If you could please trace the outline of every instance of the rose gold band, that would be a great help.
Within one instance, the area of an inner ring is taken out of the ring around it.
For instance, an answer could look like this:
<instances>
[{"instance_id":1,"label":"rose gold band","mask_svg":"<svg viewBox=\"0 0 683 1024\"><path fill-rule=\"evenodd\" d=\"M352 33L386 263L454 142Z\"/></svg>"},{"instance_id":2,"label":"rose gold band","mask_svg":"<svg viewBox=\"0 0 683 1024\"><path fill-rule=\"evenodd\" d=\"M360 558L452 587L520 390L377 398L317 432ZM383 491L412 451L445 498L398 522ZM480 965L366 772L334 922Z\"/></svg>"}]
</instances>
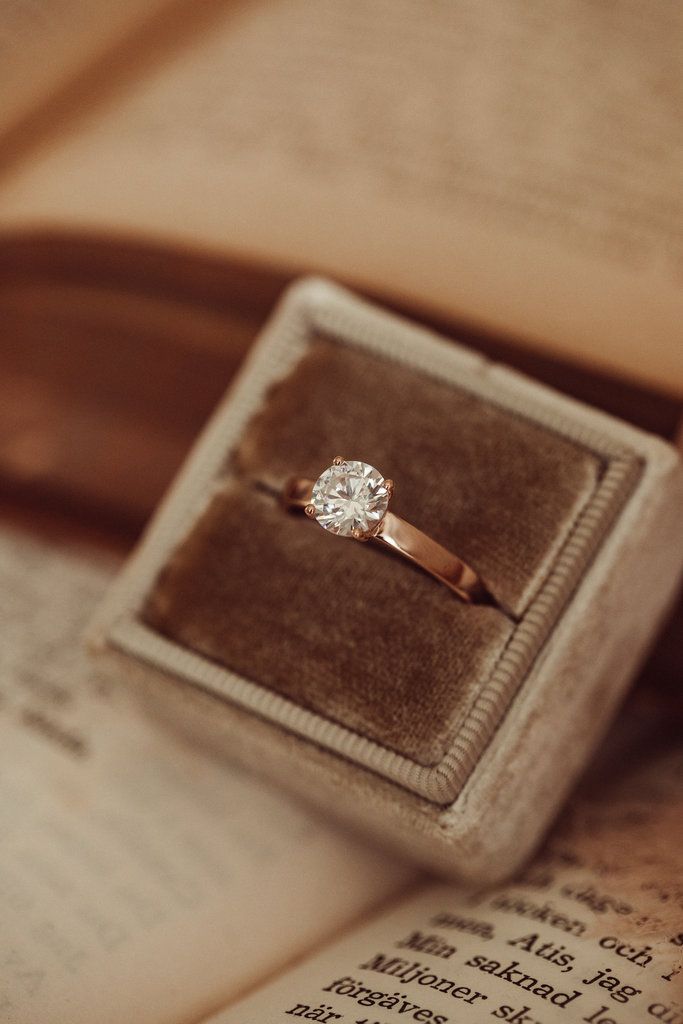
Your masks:
<instances>
[{"instance_id":1,"label":"rose gold band","mask_svg":"<svg viewBox=\"0 0 683 1024\"><path fill-rule=\"evenodd\" d=\"M390 548L417 565L448 587L462 600L469 603L495 603L478 574L461 559L406 521L387 510L375 532L370 536L362 539L371 540ZM287 508L307 509L311 500L313 481L301 478L293 478L287 483L283 497Z\"/></svg>"}]
</instances>

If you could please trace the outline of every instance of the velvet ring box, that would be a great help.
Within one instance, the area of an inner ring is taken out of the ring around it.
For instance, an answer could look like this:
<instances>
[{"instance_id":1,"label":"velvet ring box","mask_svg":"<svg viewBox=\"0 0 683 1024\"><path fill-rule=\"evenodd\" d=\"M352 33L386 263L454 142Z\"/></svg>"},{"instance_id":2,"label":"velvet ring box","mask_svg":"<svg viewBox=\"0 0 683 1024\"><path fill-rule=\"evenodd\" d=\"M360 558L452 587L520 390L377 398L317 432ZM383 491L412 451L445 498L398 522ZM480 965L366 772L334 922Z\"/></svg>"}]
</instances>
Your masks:
<instances>
[{"instance_id":1,"label":"velvet ring box","mask_svg":"<svg viewBox=\"0 0 683 1024\"><path fill-rule=\"evenodd\" d=\"M283 301L93 623L90 642L100 656L165 718L203 744L223 751L442 873L473 882L491 882L512 872L533 849L601 736L673 595L683 558L682 472L672 447L365 303L331 284L315 279L294 286ZM302 515L285 511L280 496L291 474L315 479L336 455L368 462L397 483L391 509L470 562L484 578L498 605L466 605L426 573L374 545L333 537Z\"/></svg>"}]
</instances>

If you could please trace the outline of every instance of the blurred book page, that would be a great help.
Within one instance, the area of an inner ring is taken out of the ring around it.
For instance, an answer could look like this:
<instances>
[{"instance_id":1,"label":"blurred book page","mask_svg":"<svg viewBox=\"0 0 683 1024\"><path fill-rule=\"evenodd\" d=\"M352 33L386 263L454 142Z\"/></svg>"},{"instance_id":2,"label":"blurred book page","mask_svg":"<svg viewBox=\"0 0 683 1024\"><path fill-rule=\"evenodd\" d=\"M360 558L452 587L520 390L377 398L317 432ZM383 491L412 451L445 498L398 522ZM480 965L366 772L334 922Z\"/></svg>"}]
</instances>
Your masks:
<instances>
[{"instance_id":1,"label":"blurred book page","mask_svg":"<svg viewBox=\"0 0 683 1024\"><path fill-rule=\"evenodd\" d=\"M156 731L124 703L121 694L97 688L84 669L78 636L113 571L90 554L78 556L3 530L0 534L2 669L0 676L0 1021L9 1024L188 1024L198 1020L385 898L407 880L409 872L247 776L210 760Z\"/></svg>"},{"instance_id":2,"label":"blurred book page","mask_svg":"<svg viewBox=\"0 0 683 1024\"><path fill-rule=\"evenodd\" d=\"M623 770L622 780L593 799L576 799L544 855L513 883L486 893L467 893L452 887L429 887L239 1004L211 1020L211 1024L285 1024L294 1020L347 1021L357 1024L388 1024L399 1021L464 1024L498 1021L519 1024L680 1024L683 1010L683 744L639 770Z\"/></svg>"},{"instance_id":3,"label":"blurred book page","mask_svg":"<svg viewBox=\"0 0 683 1024\"><path fill-rule=\"evenodd\" d=\"M143 78L62 131L4 181L0 220L6 227L53 225L144 233L300 269L314 268L383 294L514 336L552 352L683 393L683 363L679 331L683 308L683 99L680 54L683 48L683 7L674 0L648 6L625 0L603 6L571 0L505 5L490 0L378 2L322 0L313 7L304 0L247 0L225 6L223 15L172 59L152 61Z\"/></svg>"},{"instance_id":4,"label":"blurred book page","mask_svg":"<svg viewBox=\"0 0 683 1024\"><path fill-rule=\"evenodd\" d=\"M170 0L118 0L114 3L94 2L86 0L0 0L0 134L13 126L86 68L101 59L111 47L155 13L168 6ZM105 63L100 69L103 74L112 73Z\"/></svg>"}]
</instances>

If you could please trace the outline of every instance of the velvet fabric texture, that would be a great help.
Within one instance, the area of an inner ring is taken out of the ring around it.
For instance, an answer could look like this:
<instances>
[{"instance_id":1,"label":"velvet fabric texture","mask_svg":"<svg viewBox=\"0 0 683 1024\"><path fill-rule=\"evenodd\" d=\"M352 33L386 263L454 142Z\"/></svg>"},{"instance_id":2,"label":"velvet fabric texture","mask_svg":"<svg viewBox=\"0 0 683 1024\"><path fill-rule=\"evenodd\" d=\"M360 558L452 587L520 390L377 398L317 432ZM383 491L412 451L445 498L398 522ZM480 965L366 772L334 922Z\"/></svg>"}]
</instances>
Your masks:
<instances>
[{"instance_id":1,"label":"velvet fabric texture","mask_svg":"<svg viewBox=\"0 0 683 1024\"><path fill-rule=\"evenodd\" d=\"M208 505L159 576L141 614L146 624L168 638L291 700L424 765L436 765L513 634L516 621L540 587L601 475L601 460L591 452L528 420L408 367L321 336L314 341L289 375L272 388ZM467 606L415 566L377 547L331 536L300 514L284 512L278 497L289 475L317 477L336 455L369 462L397 483L391 509L460 555L480 572L500 607Z\"/></svg>"}]
</instances>

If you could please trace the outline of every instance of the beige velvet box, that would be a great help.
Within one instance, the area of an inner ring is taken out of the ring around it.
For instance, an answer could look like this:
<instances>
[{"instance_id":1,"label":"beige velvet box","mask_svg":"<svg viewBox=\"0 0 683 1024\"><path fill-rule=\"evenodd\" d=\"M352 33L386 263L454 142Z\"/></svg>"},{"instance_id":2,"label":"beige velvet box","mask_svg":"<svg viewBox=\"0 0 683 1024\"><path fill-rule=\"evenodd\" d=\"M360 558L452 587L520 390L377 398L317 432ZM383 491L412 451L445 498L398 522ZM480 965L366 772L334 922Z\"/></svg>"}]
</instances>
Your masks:
<instances>
[{"instance_id":1,"label":"beige velvet box","mask_svg":"<svg viewBox=\"0 0 683 1024\"><path fill-rule=\"evenodd\" d=\"M513 872L537 844L608 724L674 594L683 559L683 473L673 447L365 303L333 285L313 278L289 290L94 621L89 639L98 656L166 722L257 771L441 873L470 882L491 882ZM283 485L292 474L315 479L336 455L369 462L397 483L392 509L471 563L485 580L497 605L468 605L416 567L380 548L333 536L281 504Z\"/></svg>"}]
</instances>

